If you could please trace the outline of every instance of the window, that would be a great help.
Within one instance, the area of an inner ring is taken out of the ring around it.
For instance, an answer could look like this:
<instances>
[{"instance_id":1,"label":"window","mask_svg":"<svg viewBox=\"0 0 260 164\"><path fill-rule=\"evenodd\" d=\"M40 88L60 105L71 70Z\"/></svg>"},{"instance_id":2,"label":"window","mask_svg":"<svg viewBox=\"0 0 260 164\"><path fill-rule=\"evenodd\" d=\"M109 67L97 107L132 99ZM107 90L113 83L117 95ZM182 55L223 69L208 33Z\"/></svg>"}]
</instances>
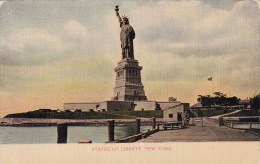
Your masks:
<instances>
[{"instance_id":1,"label":"window","mask_svg":"<svg viewBox=\"0 0 260 164\"><path fill-rule=\"evenodd\" d=\"M173 114L169 114L169 118L173 118Z\"/></svg>"}]
</instances>

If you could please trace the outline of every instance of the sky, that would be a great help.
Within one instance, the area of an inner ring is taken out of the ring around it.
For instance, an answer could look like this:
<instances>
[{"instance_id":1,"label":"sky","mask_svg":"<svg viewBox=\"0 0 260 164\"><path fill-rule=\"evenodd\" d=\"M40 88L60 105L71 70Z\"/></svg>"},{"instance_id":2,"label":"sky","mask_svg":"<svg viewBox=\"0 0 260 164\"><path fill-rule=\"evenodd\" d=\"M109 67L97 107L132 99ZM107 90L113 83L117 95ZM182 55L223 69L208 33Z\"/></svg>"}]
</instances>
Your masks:
<instances>
[{"instance_id":1,"label":"sky","mask_svg":"<svg viewBox=\"0 0 260 164\"><path fill-rule=\"evenodd\" d=\"M121 59L120 36L120 27L114 11L115 5L119 5L121 15L127 15L136 33L136 37L134 41L135 57L143 67L142 74L142 81L148 100L168 101L168 97L174 97L183 102L196 103L198 95L208 95L217 90L230 96L236 96L242 99L253 96L260 92L260 9L256 0L195 0L157 1L153 0L145 1L127 1L107 0L99 1L77 0L55 1L41 0L13 0L0 2L0 118L9 113L22 112L43 108L62 109L63 103L72 102L93 102L109 100L113 97L113 88L115 84L115 77L114 68ZM213 81L208 81L208 77L213 77Z\"/></svg>"}]
</instances>

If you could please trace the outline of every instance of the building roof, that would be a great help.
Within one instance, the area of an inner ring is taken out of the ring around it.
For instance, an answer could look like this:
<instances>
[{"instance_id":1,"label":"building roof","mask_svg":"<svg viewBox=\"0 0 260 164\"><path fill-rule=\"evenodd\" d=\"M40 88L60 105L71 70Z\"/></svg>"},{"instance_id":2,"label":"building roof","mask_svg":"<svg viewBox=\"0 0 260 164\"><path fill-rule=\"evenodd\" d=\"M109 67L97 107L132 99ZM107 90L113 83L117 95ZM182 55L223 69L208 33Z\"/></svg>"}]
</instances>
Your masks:
<instances>
[{"instance_id":1,"label":"building roof","mask_svg":"<svg viewBox=\"0 0 260 164\"><path fill-rule=\"evenodd\" d=\"M192 109L203 108L221 108L225 106L217 105L205 106L203 107L201 103L199 103L201 102L197 103L193 105L190 107Z\"/></svg>"},{"instance_id":2,"label":"building roof","mask_svg":"<svg viewBox=\"0 0 260 164\"><path fill-rule=\"evenodd\" d=\"M176 107L183 105L182 103L180 104L175 105L163 110L164 111L171 110L175 108Z\"/></svg>"},{"instance_id":3,"label":"building roof","mask_svg":"<svg viewBox=\"0 0 260 164\"><path fill-rule=\"evenodd\" d=\"M239 103L239 105L243 105L250 104L250 99L243 99L245 100L240 100Z\"/></svg>"},{"instance_id":4,"label":"building roof","mask_svg":"<svg viewBox=\"0 0 260 164\"><path fill-rule=\"evenodd\" d=\"M199 103L201 102L197 103L191 106L191 109L198 108L202 108L203 107L201 103Z\"/></svg>"}]
</instances>

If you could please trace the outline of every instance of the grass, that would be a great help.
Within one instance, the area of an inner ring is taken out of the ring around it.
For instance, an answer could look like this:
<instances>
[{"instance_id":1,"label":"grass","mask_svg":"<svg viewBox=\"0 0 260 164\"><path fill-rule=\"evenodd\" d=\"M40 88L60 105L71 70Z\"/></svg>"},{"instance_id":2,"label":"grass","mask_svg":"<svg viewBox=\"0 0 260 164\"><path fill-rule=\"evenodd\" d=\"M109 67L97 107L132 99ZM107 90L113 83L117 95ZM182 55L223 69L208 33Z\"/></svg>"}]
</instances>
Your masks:
<instances>
[{"instance_id":1,"label":"grass","mask_svg":"<svg viewBox=\"0 0 260 164\"><path fill-rule=\"evenodd\" d=\"M107 112L57 112L53 111L43 112L35 111L23 113L10 114L4 117L7 118L37 118L58 119L133 119L138 117L143 118L149 118L154 117L159 118L163 118L163 111L159 110L154 110L156 111L127 111ZM207 117L224 114L226 113L233 112L233 110L196 110L197 114L201 117ZM194 117L195 116L191 113L190 112L190 117Z\"/></svg>"},{"instance_id":2,"label":"grass","mask_svg":"<svg viewBox=\"0 0 260 164\"><path fill-rule=\"evenodd\" d=\"M225 117L239 117L254 116L260 116L260 112L257 110L243 110L237 113L231 114Z\"/></svg>"},{"instance_id":3,"label":"grass","mask_svg":"<svg viewBox=\"0 0 260 164\"><path fill-rule=\"evenodd\" d=\"M137 117L150 118L152 117L161 118L163 117L163 112L161 111L129 111L109 112L57 112L53 111L49 112L45 112L33 111L35 112L18 113L14 114L10 114L4 117L7 118L38 118L57 119L132 119Z\"/></svg>"}]
</instances>

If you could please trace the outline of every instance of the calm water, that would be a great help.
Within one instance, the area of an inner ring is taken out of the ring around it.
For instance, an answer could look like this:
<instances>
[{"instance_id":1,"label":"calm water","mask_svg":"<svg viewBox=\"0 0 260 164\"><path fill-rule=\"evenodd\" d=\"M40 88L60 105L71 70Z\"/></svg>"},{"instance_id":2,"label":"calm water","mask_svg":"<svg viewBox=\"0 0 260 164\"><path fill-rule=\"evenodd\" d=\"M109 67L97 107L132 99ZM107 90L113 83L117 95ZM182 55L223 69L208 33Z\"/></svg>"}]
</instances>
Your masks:
<instances>
[{"instance_id":1,"label":"calm water","mask_svg":"<svg viewBox=\"0 0 260 164\"><path fill-rule=\"evenodd\" d=\"M52 143L56 143L57 141L57 127L0 127L0 144L31 144ZM83 139L86 138L91 139L93 143L104 143L109 140L108 139L108 128L105 126L95 127L73 126L69 126L68 129L68 138L67 142L70 143L77 143L79 139ZM129 136L136 133L134 132L136 131L134 126L117 126L119 127L115 127L115 139L123 138ZM140 131L146 131L152 128L149 126L142 126Z\"/></svg>"}]
</instances>

